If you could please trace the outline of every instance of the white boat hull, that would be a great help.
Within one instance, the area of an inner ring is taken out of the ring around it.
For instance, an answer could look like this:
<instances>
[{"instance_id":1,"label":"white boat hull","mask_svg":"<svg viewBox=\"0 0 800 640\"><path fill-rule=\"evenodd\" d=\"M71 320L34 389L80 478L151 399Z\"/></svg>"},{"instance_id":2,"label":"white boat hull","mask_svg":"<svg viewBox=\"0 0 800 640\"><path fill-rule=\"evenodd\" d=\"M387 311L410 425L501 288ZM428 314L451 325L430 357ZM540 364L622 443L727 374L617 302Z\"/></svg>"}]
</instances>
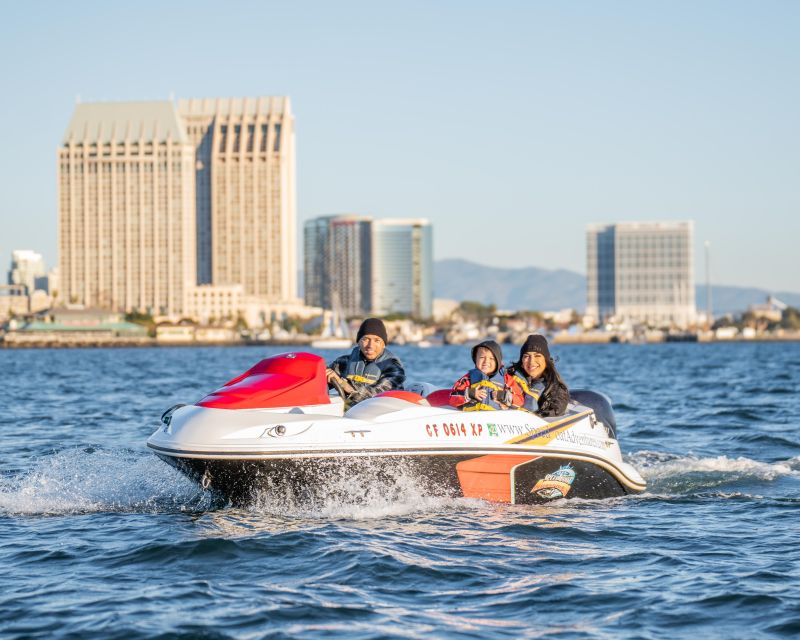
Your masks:
<instances>
[{"instance_id":1,"label":"white boat hull","mask_svg":"<svg viewBox=\"0 0 800 640\"><path fill-rule=\"evenodd\" d=\"M549 420L524 411L490 411L462 412L449 407L428 406L421 397L414 403L413 395L403 391L404 397L381 396L362 402L342 415L342 403L336 397L328 404L263 409L231 410L192 405L177 409L146 443L157 455L208 487L237 502L245 502L263 491L301 490L305 487L324 487L327 478L338 473L385 474L401 466L405 473L415 473L430 492L514 503L544 502L558 498L603 498L644 491L645 483L636 470L624 462L612 428L600 422L590 408L572 402L566 416Z\"/></svg>"}]
</instances>

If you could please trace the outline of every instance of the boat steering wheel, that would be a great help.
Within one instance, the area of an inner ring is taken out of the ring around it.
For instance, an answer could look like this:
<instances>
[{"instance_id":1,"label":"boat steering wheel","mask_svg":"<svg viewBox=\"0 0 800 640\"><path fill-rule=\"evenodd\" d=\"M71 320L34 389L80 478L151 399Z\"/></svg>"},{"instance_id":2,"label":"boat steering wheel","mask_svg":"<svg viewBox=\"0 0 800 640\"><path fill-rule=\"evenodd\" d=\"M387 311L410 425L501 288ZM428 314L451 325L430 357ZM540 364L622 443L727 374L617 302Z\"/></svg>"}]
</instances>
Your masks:
<instances>
[{"instance_id":1,"label":"boat steering wheel","mask_svg":"<svg viewBox=\"0 0 800 640\"><path fill-rule=\"evenodd\" d=\"M336 377L332 377L330 381L331 386L336 390L338 394L342 399L343 401L347 402L348 395L344 389L340 382Z\"/></svg>"}]
</instances>

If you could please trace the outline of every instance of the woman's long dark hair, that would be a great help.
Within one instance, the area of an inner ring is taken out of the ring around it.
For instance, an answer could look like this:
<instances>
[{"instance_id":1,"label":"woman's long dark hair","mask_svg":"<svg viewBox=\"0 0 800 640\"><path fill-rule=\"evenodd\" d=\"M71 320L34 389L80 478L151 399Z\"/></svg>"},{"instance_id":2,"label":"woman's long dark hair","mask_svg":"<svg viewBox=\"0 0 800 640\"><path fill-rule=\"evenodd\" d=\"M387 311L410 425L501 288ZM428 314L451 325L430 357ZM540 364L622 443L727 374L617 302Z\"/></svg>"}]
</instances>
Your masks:
<instances>
[{"instance_id":1,"label":"woman's long dark hair","mask_svg":"<svg viewBox=\"0 0 800 640\"><path fill-rule=\"evenodd\" d=\"M566 389L568 387L560 375L555 365L555 359L550 358L546 369L544 373L545 383L546 388L550 386L553 383L557 383Z\"/></svg>"}]
</instances>

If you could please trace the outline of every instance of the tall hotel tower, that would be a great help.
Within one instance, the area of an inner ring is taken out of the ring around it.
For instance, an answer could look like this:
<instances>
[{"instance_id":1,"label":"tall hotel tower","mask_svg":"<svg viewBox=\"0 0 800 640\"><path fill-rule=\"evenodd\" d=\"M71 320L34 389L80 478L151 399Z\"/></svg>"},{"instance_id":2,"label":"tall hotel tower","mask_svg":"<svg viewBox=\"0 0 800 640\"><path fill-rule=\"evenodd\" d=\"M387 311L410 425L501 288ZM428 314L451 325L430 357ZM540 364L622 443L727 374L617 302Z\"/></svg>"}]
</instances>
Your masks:
<instances>
[{"instance_id":1,"label":"tall hotel tower","mask_svg":"<svg viewBox=\"0 0 800 640\"><path fill-rule=\"evenodd\" d=\"M244 293L272 303L296 299L294 123L288 98L259 98L185 100L176 106L171 102L102 103L77 105L59 153L59 242L63 300L108 308L174 314L184 311L189 292L198 284L242 285Z\"/></svg>"},{"instance_id":2,"label":"tall hotel tower","mask_svg":"<svg viewBox=\"0 0 800 640\"><path fill-rule=\"evenodd\" d=\"M178 110L196 151L197 249L197 284L233 285L242 283L244 293L275 302L295 299L297 287L295 173L295 143L294 122L288 96L237 99L196 99L179 101Z\"/></svg>"},{"instance_id":3,"label":"tall hotel tower","mask_svg":"<svg viewBox=\"0 0 800 640\"><path fill-rule=\"evenodd\" d=\"M590 225L587 229L587 315L602 323L610 321L646 324L651 326L687 328L696 321L693 252L693 223L689 221L671 222L623 223L607 225Z\"/></svg>"},{"instance_id":4,"label":"tall hotel tower","mask_svg":"<svg viewBox=\"0 0 800 640\"><path fill-rule=\"evenodd\" d=\"M195 151L172 102L85 103L77 105L58 152L59 222L59 260L63 301L109 309L138 310L172 314L183 310L187 289L195 284Z\"/></svg>"}]
</instances>

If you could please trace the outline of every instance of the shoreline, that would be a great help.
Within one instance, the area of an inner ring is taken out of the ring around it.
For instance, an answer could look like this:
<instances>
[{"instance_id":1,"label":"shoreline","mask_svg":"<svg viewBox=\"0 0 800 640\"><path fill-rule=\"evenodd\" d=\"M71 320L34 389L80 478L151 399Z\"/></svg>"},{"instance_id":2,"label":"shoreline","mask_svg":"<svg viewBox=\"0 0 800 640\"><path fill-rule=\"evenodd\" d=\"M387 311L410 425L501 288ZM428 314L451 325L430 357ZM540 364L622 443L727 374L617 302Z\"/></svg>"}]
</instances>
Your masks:
<instances>
[{"instance_id":1,"label":"shoreline","mask_svg":"<svg viewBox=\"0 0 800 640\"><path fill-rule=\"evenodd\" d=\"M285 346L300 347L309 346L308 341L205 341L201 342L187 341L166 342L153 339L152 341L138 341L114 340L77 342L44 341L6 342L0 340L0 349L12 350L21 349L61 349L104 348L115 349L119 348L202 347L261 346Z\"/></svg>"},{"instance_id":2,"label":"shoreline","mask_svg":"<svg viewBox=\"0 0 800 640\"><path fill-rule=\"evenodd\" d=\"M279 340L273 341L223 341L193 342L183 341L176 342L132 340L123 340L88 341L84 342L40 341L8 342L0 340L0 350L37 349L79 349L88 348L92 349L105 348L111 349L128 348L165 348L186 347L190 348L205 347L248 347L281 346L303 348L311 348L308 341ZM686 344L761 343L776 342L800 342L800 334L779 336L759 336L748 338L740 337L720 339L700 337L696 339L626 340L607 338L554 337L550 342L554 345L629 345ZM413 343L403 346L415 346Z\"/></svg>"}]
</instances>

